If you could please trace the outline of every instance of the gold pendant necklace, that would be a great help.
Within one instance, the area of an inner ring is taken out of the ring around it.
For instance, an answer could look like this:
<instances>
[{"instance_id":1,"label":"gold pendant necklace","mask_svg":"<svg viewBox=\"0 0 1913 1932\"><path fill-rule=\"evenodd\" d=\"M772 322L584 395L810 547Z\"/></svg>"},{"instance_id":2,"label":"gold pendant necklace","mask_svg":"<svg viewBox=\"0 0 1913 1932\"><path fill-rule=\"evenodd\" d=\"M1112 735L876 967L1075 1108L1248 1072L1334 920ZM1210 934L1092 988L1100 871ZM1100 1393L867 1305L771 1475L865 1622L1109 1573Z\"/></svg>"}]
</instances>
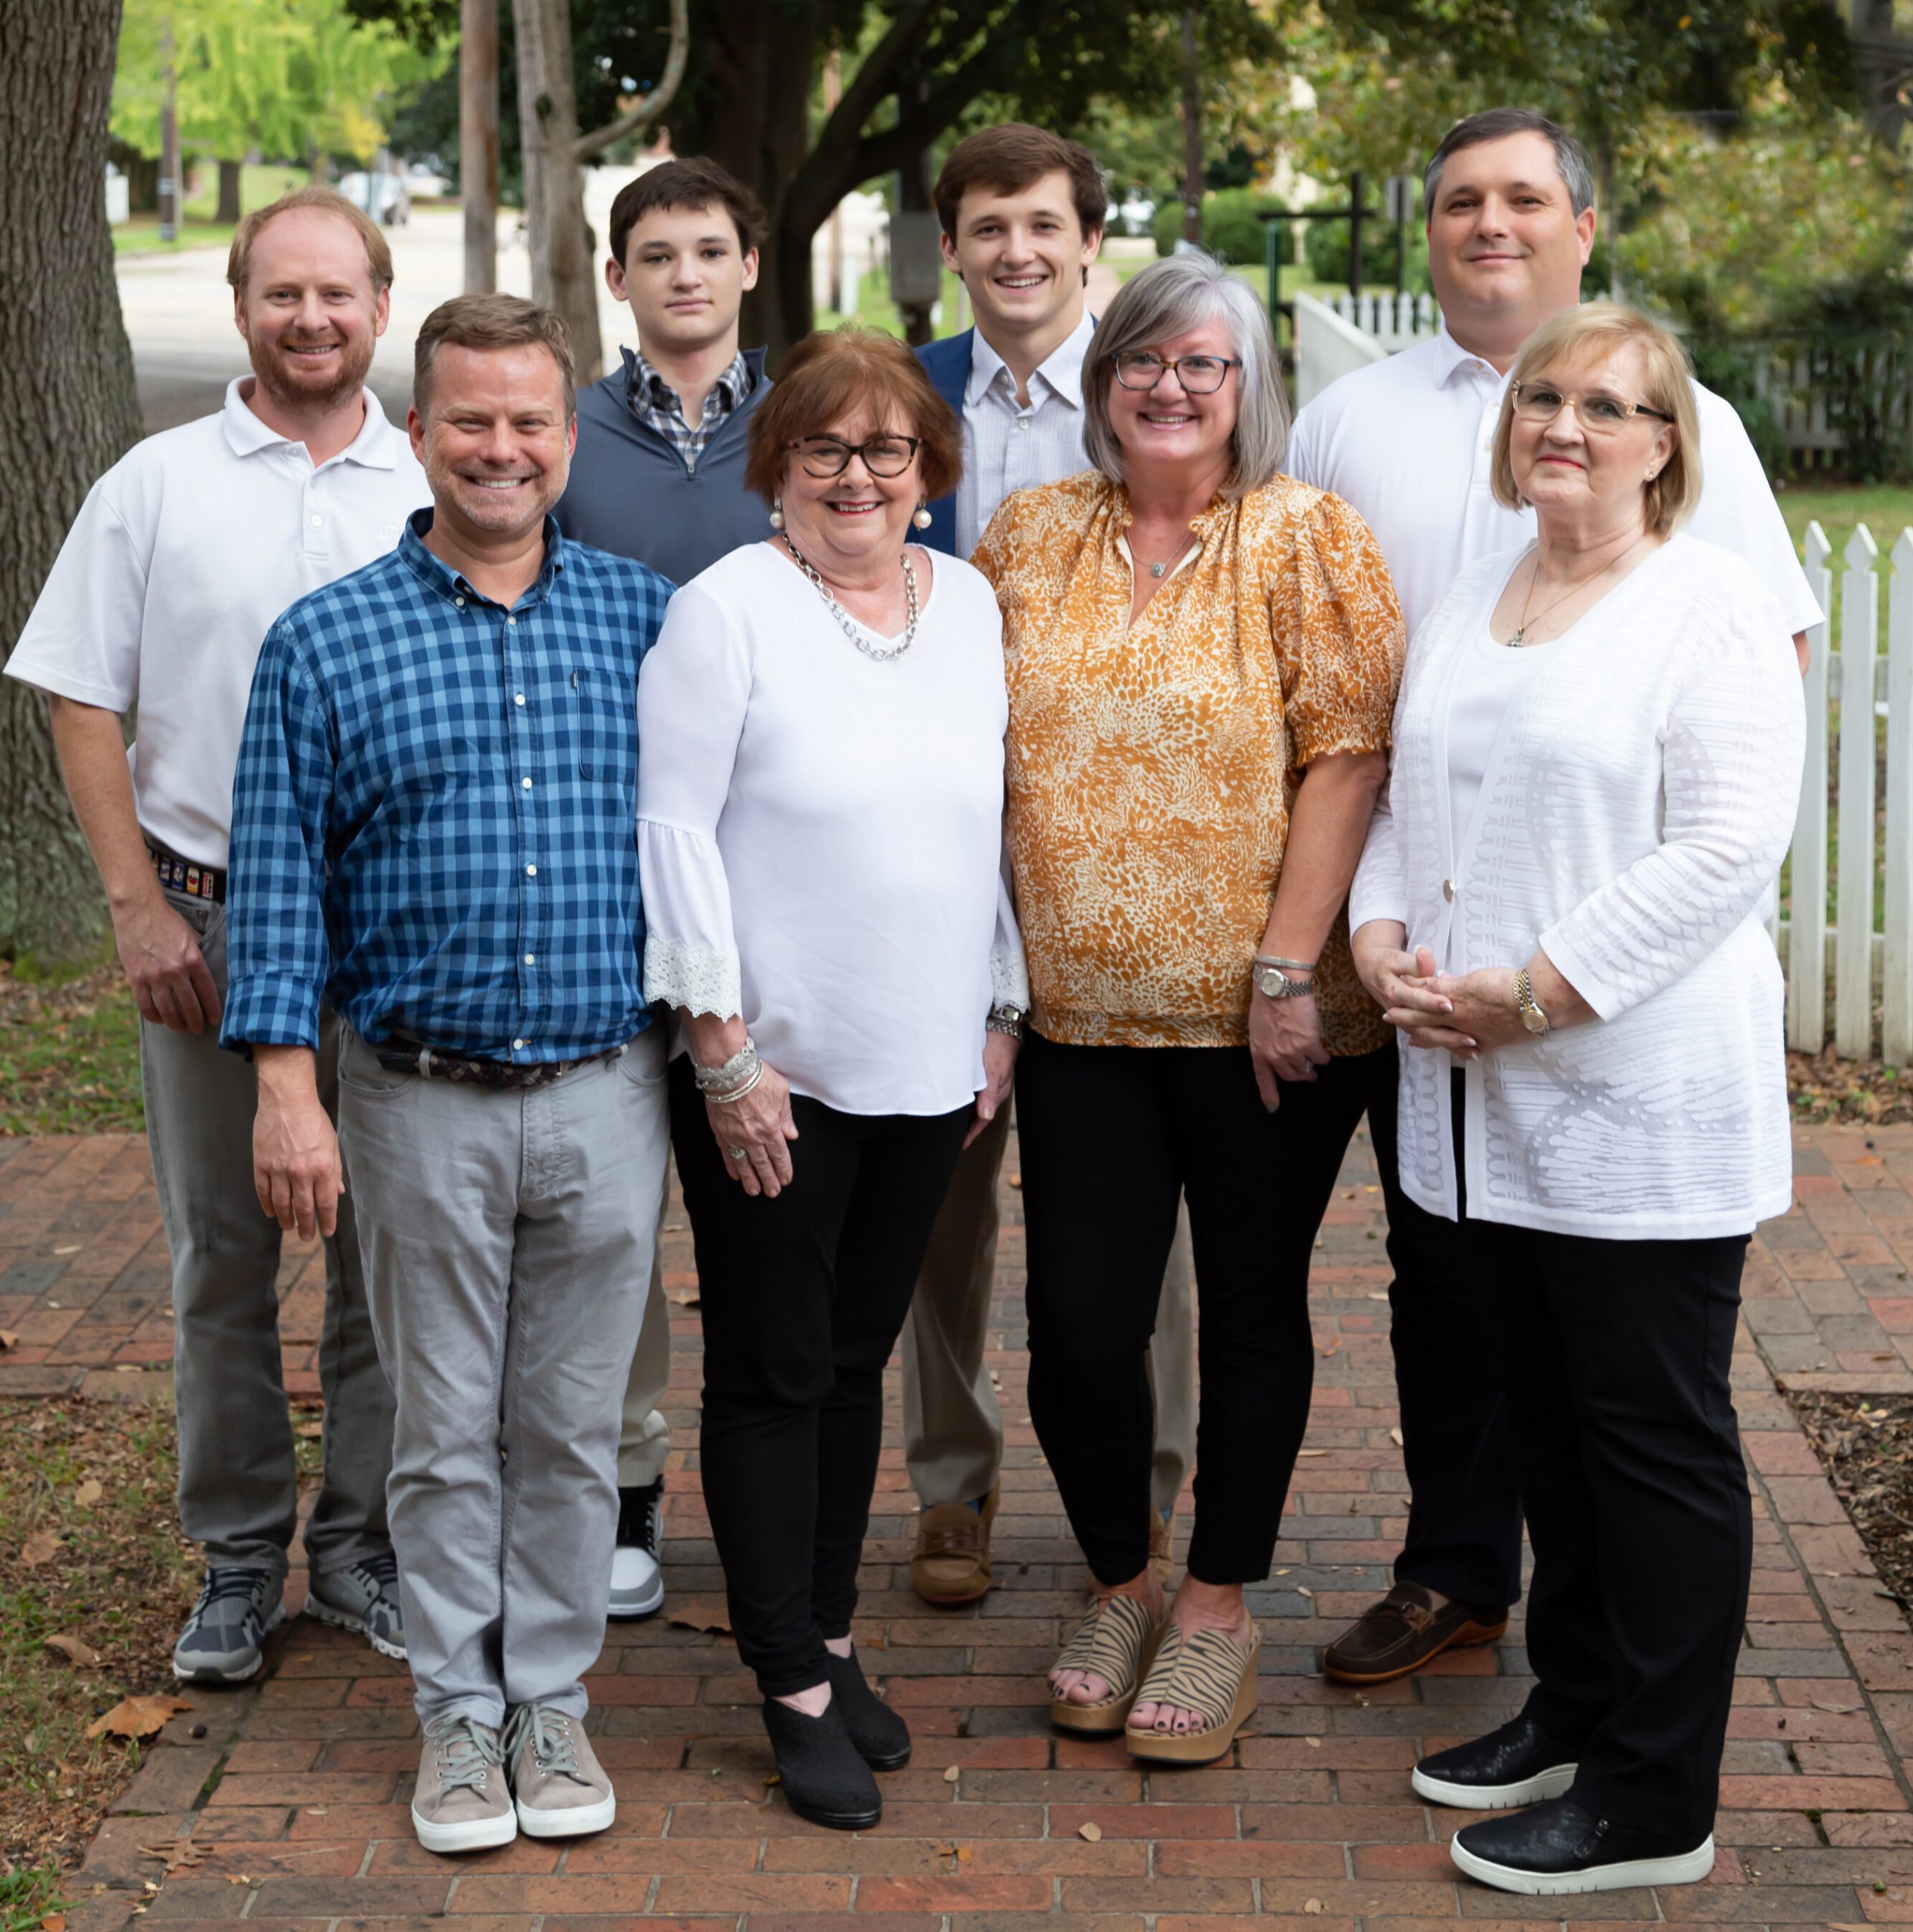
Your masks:
<instances>
[{"instance_id":1,"label":"gold pendant necklace","mask_svg":"<svg viewBox=\"0 0 1913 1932\"><path fill-rule=\"evenodd\" d=\"M1530 623L1539 623L1554 611L1616 568L1646 539L1644 532L1626 549L1592 577L1575 585L1530 618L1528 608L1539 577L1539 555L1537 549L1527 595L1524 599L1521 623L1512 636L1504 641L1504 648L1512 648L1522 647Z\"/></svg>"}]
</instances>

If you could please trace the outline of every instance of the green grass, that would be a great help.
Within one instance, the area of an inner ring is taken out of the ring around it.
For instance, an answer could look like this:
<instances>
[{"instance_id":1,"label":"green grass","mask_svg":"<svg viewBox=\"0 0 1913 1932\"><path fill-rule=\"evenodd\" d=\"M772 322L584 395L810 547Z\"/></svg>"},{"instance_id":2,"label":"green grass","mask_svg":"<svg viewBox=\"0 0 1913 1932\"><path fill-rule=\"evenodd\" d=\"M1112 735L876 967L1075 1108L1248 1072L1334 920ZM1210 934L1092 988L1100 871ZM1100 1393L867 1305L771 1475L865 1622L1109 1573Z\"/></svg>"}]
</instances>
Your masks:
<instances>
[{"instance_id":1,"label":"green grass","mask_svg":"<svg viewBox=\"0 0 1913 1932\"><path fill-rule=\"evenodd\" d=\"M70 1903L62 1894L60 1874L51 1867L41 1867L0 1873L0 1932L37 1932L43 1918Z\"/></svg>"},{"instance_id":2,"label":"green grass","mask_svg":"<svg viewBox=\"0 0 1913 1932\"><path fill-rule=\"evenodd\" d=\"M141 1131L145 1127L139 1066L139 1022L130 991L115 961L69 980L40 983L20 966L0 977L0 1134Z\"/></svg>"},{"instance_id":3,"label":"green grass","mask_svg":"<svg viewBox=\"0 0 1913 1932\"><path fill-rule=\"evenodd\" d=\"M233 226L213 220L217 205L218 170L209 162L199 168L198 192L183 205L180 233L171 243L161 241L157 214L142 212L112 230L115 254L164 253L229 245ZM242 214L265 206L291 189L306 184L309 177L305 169L283 165L248 163L241 168L241 205Z\"/></svg>"}]
</instances>

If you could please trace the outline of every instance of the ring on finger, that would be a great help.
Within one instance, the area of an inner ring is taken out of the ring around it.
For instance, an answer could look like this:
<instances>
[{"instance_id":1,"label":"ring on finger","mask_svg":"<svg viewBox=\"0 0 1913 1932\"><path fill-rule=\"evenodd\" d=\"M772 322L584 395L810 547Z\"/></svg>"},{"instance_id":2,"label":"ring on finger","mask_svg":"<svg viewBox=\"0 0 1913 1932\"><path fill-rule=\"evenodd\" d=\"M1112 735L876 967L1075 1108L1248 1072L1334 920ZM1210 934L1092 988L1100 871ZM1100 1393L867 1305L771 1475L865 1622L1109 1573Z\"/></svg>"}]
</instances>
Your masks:
<instances>
[{"instance_id":1,"label":"ring on finger","mask_svg":"<svg viewBox=\"0 0 1913 1932\"><path fill-rule=\"evenodd\" d=\"M730 1159L734 1162L747 1162L749 1158L749 1151L747 1147L737 1146L727 1150Z\"/></svg>"}]
</instances>

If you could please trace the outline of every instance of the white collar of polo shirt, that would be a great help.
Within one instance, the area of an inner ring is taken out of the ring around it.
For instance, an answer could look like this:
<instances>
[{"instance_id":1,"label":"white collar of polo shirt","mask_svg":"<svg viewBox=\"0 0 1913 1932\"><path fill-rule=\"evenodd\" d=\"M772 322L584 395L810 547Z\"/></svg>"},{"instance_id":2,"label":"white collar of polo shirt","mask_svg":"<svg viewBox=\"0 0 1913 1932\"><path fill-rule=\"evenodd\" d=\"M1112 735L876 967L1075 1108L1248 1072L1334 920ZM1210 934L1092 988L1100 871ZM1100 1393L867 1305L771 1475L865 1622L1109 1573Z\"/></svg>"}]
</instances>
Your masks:
<instances>
[{"instance_id":1,"label":"white collar of polo shirt","mask_svg":"<svg viewBox=\"0 0 1913 1932\"><path fill-rule=\"evenodd\" d=\"M1032 383L1040 379L1052 394L1074 408L1081 408L1081 373L1096 324L1086 309L1076 328L1056 348L1034 374ZM965 392L966 404L976 405L1009 366L978 328L973 334L970 368ZM1013 399L1014 380L1010 377L1010 392Z\"/></svg>"},{"instance_id":2,"label":"white collar of polo shirt","mask_svg":"<svg viewBox=\"0 0 1913 1932\"><path fill-rule=\"evenodd\" d=\"M273 429L253 411L241 393L243 386L255 379L250 375L234 378L228 385L222 411L223 433L234 453L243 457L268 448L293 447L295 441ZM353 441L324 464L348 461L388 471L397 468L398 436L370 386L362 389L365 419Z\"/></svg>"},{"instance_id":3,"label":"white collar of polo shirt","mask_svg":"<svg viewBox=\"0 0 1913 1932\"><path fill-rule=\"evenodd\" d=\"M1463 347L1450 334L1444 321L1433 339L1431 365L1436 387L1446 387L1459 370L1484 375L1498 385L1505 380L1487 359Z\"/></svg>"}]
</instances>

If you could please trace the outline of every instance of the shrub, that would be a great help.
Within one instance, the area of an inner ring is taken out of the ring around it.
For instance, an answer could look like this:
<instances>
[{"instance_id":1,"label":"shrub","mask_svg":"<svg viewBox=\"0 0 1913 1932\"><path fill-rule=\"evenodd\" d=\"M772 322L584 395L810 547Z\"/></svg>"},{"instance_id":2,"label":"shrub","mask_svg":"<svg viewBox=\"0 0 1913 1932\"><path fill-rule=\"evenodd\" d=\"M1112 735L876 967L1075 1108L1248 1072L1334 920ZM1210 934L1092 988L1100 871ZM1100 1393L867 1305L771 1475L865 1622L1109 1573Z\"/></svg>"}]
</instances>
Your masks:
<instances>
[{"instance_id":1,"label":"shrub","mask_svg":"<svg viewBox=\"0 0 1913 1932\"><path fill-rule=\"evenodd\" d=\"M1273 198L1244 189L1227 189L1205 193L1203 202L1203 245L1235 265L1260 265L1266 259L1264 224L1258 217L1263 212L1278 211L1282 205ZM1171 198L1158 207L1151 224L1158 256L1172 254L1182 232L1183 208L1180 199ZM1294 240L1290 223L1278 223L1278 265L1287 265L1294 260Z\"/></svg>"}]
</instances>

